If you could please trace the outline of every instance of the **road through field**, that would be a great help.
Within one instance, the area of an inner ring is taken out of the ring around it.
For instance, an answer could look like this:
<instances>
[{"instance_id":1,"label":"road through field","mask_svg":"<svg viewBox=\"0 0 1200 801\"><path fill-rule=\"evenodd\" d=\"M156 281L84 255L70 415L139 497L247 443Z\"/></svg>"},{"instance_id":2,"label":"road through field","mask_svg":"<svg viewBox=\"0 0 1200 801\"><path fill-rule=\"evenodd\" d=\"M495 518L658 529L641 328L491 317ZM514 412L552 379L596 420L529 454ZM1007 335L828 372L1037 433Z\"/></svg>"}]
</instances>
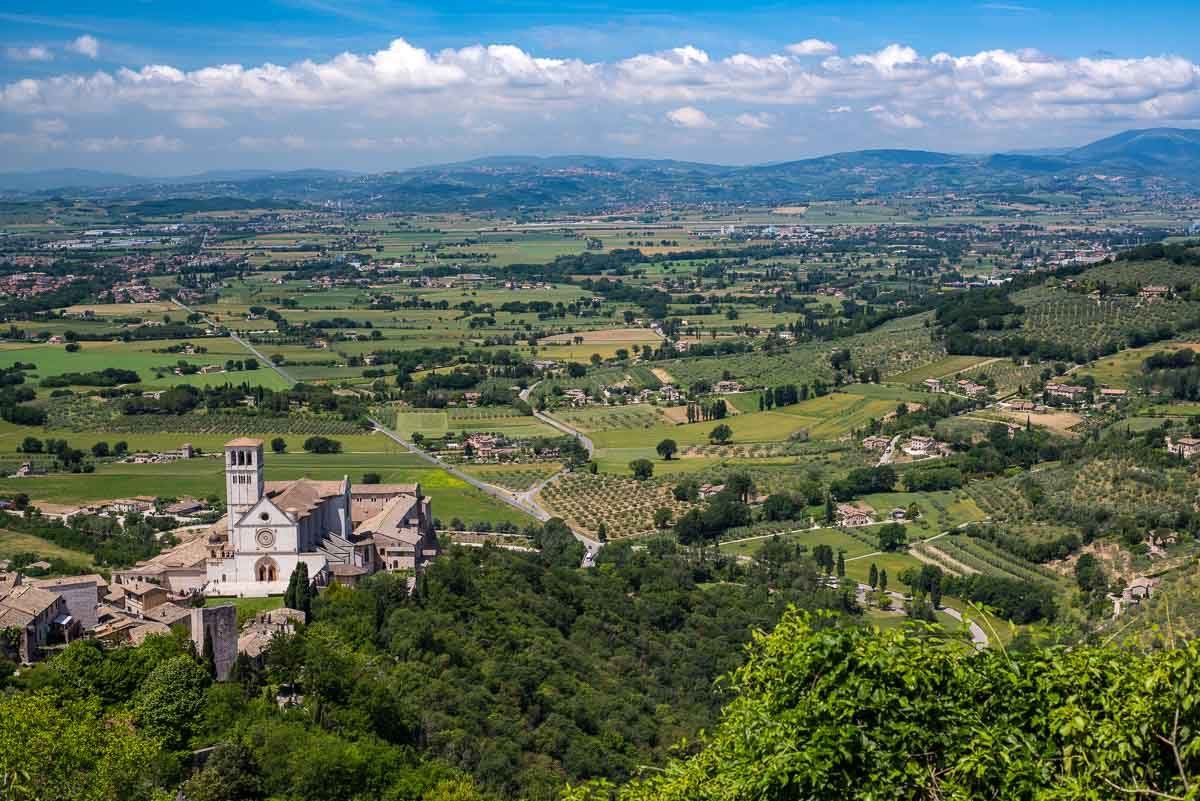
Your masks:
<instances>
[{"instance_id":1,"label":"road through field","mask_svg":"<svg viewBox=\"0 0 1200 801\"><path fill-rule=\"evenodd\" d=\"M226 329L229 337L255 356L261 364L273 370L290 385L298 384L298 380L280 366L275 364L249 342L241 337L230 329ZM221 328L218 324L203 314L195 311L176 298L172 298L172 303L189 314L198 313L204 321L215 329Z\"/></svg>"},{"instance_id":2,"label":"road through field","mask_svg":"<svg viewBox=\"0 0 1200 801\"><path fill-rule=\"evenodd\" d=\"M534 496L536 489L518 494L487 483L465 473L453 466L426 452L373 418L368 418L376 430L406 448L420 459L449 473L485 493L543 522L550 519L552 515L540 505ZM587 537L577 530L572 530L573 535L585 546L584 566L591 566L602 544ZM562 474L560 472L538 484L537 489Z\"/></svg>"}]
</instances>

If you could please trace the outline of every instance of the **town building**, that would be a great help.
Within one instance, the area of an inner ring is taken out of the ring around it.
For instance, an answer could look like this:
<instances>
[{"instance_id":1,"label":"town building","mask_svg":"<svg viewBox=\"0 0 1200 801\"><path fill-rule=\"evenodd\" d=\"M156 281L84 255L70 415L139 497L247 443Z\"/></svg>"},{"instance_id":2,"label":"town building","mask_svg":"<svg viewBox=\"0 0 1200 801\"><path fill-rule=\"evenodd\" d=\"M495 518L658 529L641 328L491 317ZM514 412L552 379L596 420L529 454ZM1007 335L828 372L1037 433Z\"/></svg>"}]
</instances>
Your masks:
<instances>
[{"instance_id":1,"label":"town building","mask_svg":"<svg viewBox=\"0 0 1200 801\"><path fill-rule=\"evenodd\" d=\"M839 504L836 509L836 519L839 526L855 527L868 525L873 522L871 515L864 510L856 506L848 504Z\"/></svg>"},{"instance_id":2,"label":"town building","mask_svg":"<svg viewBox=\"0 0 1200 801\"><path fill-rule=\"evenodd\" d=\"M1191 459L1200 453L1200 438L1187 436L1174 440L1168 436L1166 443L1168 452L1186 459Z\"/></svg>"},{"instance_id":3,"label":"town building","mask_svg":"<svg viewBox=\"0 0 1200 801\"><path fill-rule=\"evenodd\" d=\"M60 643L67 643L78 637L81 630L78 622L70 615L63 597L47 590L27 584L18 584L0 599L0 631L10 631L12 636L0 639L0 653L7 651L9 656L27 664L42 659L45 647Z\"/></svg>"},{"instance_id":4,"label":"town building","mask_svg":"<svg viewBox=\"0 0 1200 801\"><path fill-rule=\"evenodd\" d=\"M1044 387L1044 394L1048 397L1058 397L1073 402L1082 401L1086 396L1088 392L1087 387L1058 383L1047 383Z\"/></svg>"}]
</instances>

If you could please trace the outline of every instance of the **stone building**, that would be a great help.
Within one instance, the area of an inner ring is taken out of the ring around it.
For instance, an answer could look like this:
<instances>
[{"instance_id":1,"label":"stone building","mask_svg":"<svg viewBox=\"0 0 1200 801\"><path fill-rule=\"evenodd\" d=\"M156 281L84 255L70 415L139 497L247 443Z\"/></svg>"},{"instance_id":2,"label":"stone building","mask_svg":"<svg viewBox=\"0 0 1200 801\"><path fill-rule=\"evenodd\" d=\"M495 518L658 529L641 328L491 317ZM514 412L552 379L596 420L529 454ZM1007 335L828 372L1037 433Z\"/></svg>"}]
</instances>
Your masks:
<instances>
[{"instance_id":1,"label":"stone building","mask_svg":"<svg viewBox=\"0 0 1200 801\"><path fill-rule=\"evenodd\" d=\"M419 485L351 485L347 477L337 481L302 479L269 482L265 480L263 441L255 439L238 439L225 444L227 515L211 528L207 539L206 594L226 596L263 596L283 593L296 566L305 562L311 580L321 586L339 577L349 584L379 569L417 569L438 551L429 500L422 495Z\"/></svg>"},{"instance_id":2,"label":"stone building","mask_svg":"<svg viewBox=\"0 0 1200 801\"><path fill-rule=\"evenodd\" d=\"M203 654L206 636L211 639L218 681L224 681L228 676L238 653L238 634L236 607L231 603L208 607L191 608L190 627L191 638L196 647L197 653Z\"/></svg>"}]
</instances>

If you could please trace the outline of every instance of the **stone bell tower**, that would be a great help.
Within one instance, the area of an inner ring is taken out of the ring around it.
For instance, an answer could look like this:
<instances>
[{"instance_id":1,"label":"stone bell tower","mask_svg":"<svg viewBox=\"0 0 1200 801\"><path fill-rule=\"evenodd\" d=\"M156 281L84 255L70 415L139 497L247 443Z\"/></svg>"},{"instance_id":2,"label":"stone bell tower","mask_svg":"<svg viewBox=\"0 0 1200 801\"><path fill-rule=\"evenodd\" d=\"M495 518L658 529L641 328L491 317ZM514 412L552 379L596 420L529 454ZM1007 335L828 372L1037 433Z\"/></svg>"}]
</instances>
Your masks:
<instances>
[{"instance_id":1,"label":"stone bell tower","mask_svg":"<svg viewBox=\"0 0 1200 801\"><path fill-rule=\"evenodd\" d=\"M224 447L226 483L228 528L231 536L238 520L263 496L264 490L263 466L264 444L261 439L241 438L226 443Z\"/></svg>"}]
</instances>

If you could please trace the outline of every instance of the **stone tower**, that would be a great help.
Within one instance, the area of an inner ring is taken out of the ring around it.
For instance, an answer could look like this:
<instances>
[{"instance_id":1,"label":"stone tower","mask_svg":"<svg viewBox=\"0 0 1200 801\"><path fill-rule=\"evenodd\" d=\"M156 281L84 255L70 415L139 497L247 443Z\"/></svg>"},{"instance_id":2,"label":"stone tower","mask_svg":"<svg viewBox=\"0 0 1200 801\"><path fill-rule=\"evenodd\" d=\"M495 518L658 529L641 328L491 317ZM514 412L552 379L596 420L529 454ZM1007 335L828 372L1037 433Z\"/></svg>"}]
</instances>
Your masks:
<instances>
[{"instance_id":1,"label":"stone tower","mask_svg":"<svg viewBox=\"0 0 1200 801\"><path fill-rule=\"evenodd\" d=\"M264 490L263 465L264 447L262 439L239 438L224 445L225 461L228 529L231 536L238 520L263 496Z\"/></svg>"},{"instance_id":2,"label":"stone tower","mask_svg":"<svg viewBox=\"0 0 1200 801\"><path fill-rule=\"evenodd\" d=\"M206 631L211 638L218 682L226 680L237 656L238 650L237 646L238 634L236 607L231 603L212 607L192 608L190 612L190 627L191 638L199 654L203 654Z\"/></svg>"}]
</instances>

